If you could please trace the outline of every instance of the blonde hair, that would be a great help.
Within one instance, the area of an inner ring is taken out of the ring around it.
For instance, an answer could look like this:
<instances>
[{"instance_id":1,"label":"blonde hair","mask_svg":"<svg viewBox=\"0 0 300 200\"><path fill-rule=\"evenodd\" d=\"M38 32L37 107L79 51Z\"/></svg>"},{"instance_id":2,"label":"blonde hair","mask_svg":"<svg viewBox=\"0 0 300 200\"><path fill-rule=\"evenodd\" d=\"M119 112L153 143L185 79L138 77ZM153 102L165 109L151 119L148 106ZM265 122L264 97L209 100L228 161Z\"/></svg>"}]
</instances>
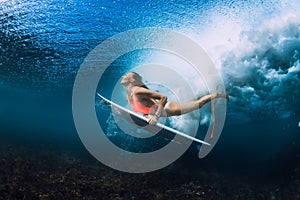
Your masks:
<instances>
[{"instance_id":1,"label":"blonde hair","mask_svg":"<svg viewBox=\"0 0 300 200\"><path fill-rule=\"evenodd\" d=\"M123 85L127 85L127 84L131 83L137 86L142 86L145 84L142 81L142 77L137 73L133 71L128 72L126 75L123 76L123 77L121 81L121 82Z\"/></svg>"}]
</instances>

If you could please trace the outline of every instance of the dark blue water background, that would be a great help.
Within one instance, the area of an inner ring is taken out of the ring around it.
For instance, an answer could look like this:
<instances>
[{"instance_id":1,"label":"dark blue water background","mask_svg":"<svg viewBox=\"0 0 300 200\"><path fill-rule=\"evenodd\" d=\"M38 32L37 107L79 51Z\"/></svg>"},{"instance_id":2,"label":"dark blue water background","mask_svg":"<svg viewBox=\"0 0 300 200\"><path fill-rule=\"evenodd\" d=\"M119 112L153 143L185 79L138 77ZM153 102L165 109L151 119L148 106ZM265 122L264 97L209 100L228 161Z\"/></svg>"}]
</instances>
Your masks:
<instances>
[{"instance_id":1,"label":"dark blue water background","mask_svg":"<svg viewBox=\"0 0 300 200\"><path fill-rule=\"evenodd\" d=\"M212 153L206 159L198 160L195 148L190 149L182 160L188 167L206 166L224 168L229 170L253 172L262 169L277 171L292 168L299 159L300 145L300 129L298 125L300 118L300 69L300 23L296 20L285 20L278 22L281 26L270 28L266 25L257 25L266 18L280 19L280 15L294 13L293 9L287 9L285 13L279 13L281 6L289 7L280 3L244 1L134 1L118 0L114 1L94 0L75 0L7 1L0 1L0 48L0 116L1 138L34 145L38 143L57 145L62 148L83 148L74 126L71 107L72 89L77 71L87 54L105 39L116 34L133 28L150 27L164 27L188 34L193 38L204 37L208 27L220 36L224 27L219 27L218 19L239 19L245 12L252 16L248 21L233 21L239 25L245 25L245 30L240 31L240 44L235 48L226 48L217 58L221 68L221 73L231 100L228 104L228 111L225 126L219 141ZM102 82L107 85L102 93L109 94L111 86L128 69L136 64L135 55L119 61L123 67L116 71L107 72ZM220 38L212 38L210 43L217 45ZM243 39L247 38L247 43L243 46ZM213 50L204 45L209 52ZM257 31L255 27L264 27Z\"/></svg>"}]
</instances>

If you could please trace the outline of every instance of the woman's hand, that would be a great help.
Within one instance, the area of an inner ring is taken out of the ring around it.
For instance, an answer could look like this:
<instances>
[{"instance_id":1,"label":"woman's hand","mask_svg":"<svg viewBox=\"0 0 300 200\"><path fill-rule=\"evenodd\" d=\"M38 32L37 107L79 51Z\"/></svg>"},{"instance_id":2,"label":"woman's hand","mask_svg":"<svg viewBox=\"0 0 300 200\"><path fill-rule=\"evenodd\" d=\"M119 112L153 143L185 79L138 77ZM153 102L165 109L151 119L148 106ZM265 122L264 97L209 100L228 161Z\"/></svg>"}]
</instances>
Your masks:
<instances>
[{"instance_id":1,"label":"woman's hand","mask_svg":"<svg viewBox=\"0 0 300 200\"><path fill-rule=\"evenodd\" d=\"M155 115L153 115L148 121L148 122L150 125L154 125L158 122L159 116Z\"/></svg>"}]
</instances>

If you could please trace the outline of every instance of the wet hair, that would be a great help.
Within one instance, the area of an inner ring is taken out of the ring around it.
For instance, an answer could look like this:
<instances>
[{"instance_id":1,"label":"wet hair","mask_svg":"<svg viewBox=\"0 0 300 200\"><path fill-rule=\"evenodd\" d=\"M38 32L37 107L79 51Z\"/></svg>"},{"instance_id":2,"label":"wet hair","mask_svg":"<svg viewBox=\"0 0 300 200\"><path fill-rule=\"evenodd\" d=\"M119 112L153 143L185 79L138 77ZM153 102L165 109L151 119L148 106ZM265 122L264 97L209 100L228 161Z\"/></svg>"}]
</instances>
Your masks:
<instances>
[{"instance_id":1,"label":"wet hair","mask_svg":"<svg viewBox=\"0 0 300 200\"><path fill-rule=\"evenodd\" d=\"M142 77L137 73L133 71L131 71L129 72L125 75L124 76L122 80L121 81L122 84L125 84L131 81L132 80L128 80L131 78L125 77L129 75L129 74L133 74L133 79L134 79L142 84L137 86L143 87L148 89L149 88L145 85L144 84L142 81Z\"/></svg>"},{"instance_id":2,"label":"wet hair","mask_svg":"<svg viewBox=\"0 0 300 200\"><path fill-rule=\"evenodd\" d=\"M137 73L133 71L131 71L128 73L127 74L131 73L134 74L135 78L137 78L141 80L142 80L142 77Z\"/></svg>"}]
</instances>

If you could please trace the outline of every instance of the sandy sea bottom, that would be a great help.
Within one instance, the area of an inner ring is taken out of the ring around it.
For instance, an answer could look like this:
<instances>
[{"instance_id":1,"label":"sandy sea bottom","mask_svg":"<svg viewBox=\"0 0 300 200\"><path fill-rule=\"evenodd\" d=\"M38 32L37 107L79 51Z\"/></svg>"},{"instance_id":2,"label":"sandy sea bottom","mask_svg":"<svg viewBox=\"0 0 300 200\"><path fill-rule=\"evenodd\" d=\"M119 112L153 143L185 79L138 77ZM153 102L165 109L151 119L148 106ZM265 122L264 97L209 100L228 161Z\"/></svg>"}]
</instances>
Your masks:
<instances>
[{"instance_id":1,"label":"sandy sea bottom","mask_svg":"<svg viewBox=\"0 0 300 200\"><path fill-rule=\"evenodd\" d=\"M189 159L189 156L184 156L174 163L164 169L149 173L141 174L132 174L116 171L105 166L92 157L83 147L75 148L63 148L59 145L43 144L27 144L2 140L0 147L0 199L132 199L211 199L215 200L222 199L292 199L290 200L300 199L300 163L298 158L297 167L291 171L269 177L249 177L252 175L241 173L227 172L216 167L206 167L195 169L184 164Z\"/></svg>"}]
</instances>

